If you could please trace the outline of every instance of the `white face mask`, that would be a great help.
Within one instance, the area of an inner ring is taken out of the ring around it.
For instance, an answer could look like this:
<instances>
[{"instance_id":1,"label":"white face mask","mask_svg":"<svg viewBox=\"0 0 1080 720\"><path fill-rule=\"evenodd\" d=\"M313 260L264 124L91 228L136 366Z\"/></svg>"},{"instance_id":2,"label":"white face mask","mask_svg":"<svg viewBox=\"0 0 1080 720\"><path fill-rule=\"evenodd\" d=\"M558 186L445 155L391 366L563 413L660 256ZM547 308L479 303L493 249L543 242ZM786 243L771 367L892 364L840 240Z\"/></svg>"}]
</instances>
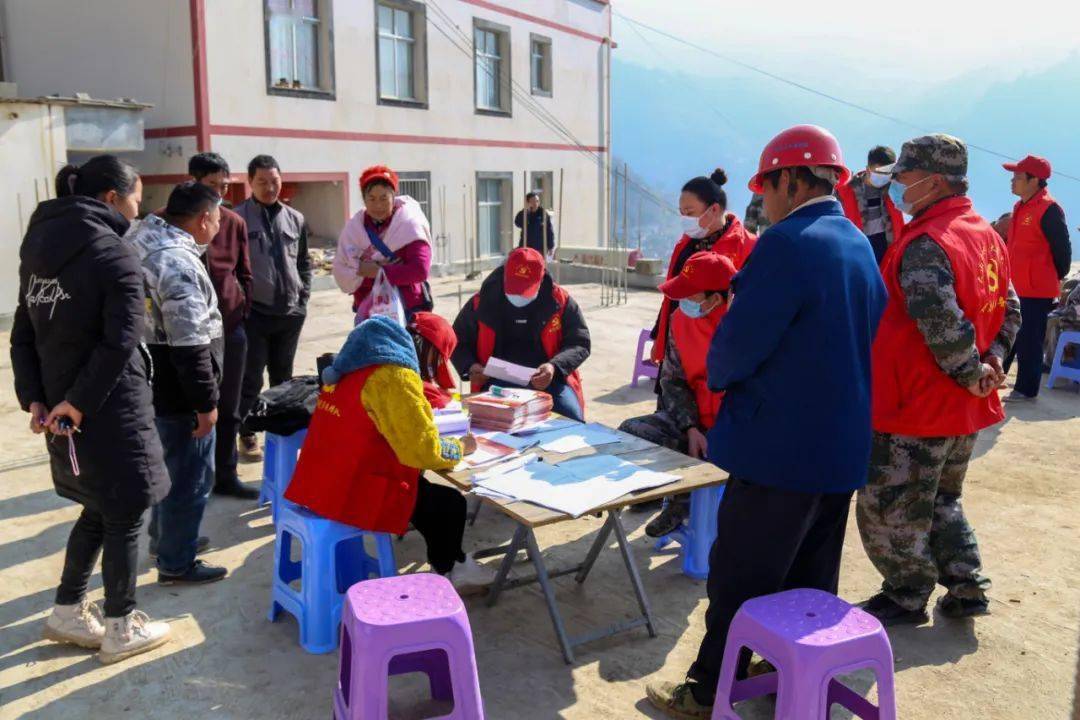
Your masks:
<instances>
[{"instance_id":1,"label":"white face mask","mask_svg":"<svg viewBox=\"0 0 1080 720\"><path fill-rule=\"evenodd\" d=\"M876 188L883 188L891 182L893 176L873 171L869 171L869 184Z\"/></svg>"},{"instance_id":2,"label":"white face mask","mask_svg":"<svg viewBox=\"0 0 1080 720\"><path fill-rule=\"evenodd\" d=\"M685 216L680 216L683 233L687 236L693 239L699 239L705 237L707 233L706 228L702 227L699 223L700 218Z\"/></svg>"},{"instance_id":3,"label":"white face mask","mask_svg":"<svg viewBox=\"0 0 1080 720\"><path fill-rule=\"evenodd\" d=\"M507 300L514 306L518 308L524 308L533 302L537 296L529 296L506 294Z\"/></svg>"}]
</instances>

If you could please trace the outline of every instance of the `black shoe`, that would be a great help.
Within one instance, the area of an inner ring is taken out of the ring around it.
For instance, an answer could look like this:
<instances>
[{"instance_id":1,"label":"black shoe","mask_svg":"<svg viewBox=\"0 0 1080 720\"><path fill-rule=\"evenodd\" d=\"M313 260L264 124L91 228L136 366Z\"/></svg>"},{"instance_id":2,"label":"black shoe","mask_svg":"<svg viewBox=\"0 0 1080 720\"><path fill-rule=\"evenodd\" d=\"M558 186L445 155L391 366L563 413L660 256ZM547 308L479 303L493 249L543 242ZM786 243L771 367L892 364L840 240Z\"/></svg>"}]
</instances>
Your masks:
<instances>
[{"instance_id":1,"label":"black shoe","mask_svg":"<svg viewBox=\"0 0 1080 720\"><path fill-rule=\"evenodd\" d=\"M989 600L985 597L978 599L961 598L948 593L939 599L937 607L943 616L953 619L958 619L989 614Z\"/></svg>"},{"instance_id":2,"label":"black shoe","mask_svg":"<svg viewBox=\"0 0 1080 720\"><path fill-rule=\"evenodd\" d=\"M908 610L897 603L883 593L880 593L859 604L858 607L879 620L886 627L903 624L923 624L929 622L929 617L924 607L917 610Z\"/></svg>"},{"instance_id":3,"label":"black shoe","mask_svg":"<svg viewBox=\"0 0 1080 720\"><path fill-rule=\"evenodd\" d=\"M671 501L659 515L646 525L645 534L653 538L661 538L677 530L689 514L689 505L683 502Z\"/></svg>"},{"instance_id":4,"label":"black shoe","mask_svg":"<svg viewBox=\"0 0 1080 720\"><path fill-rule=\"evenodd\" d=\"M203 554L210 548L210 539L206 536L199 536L197 539L196 550L196 554ZM149 557L155 560L158 556L158 551L157 544L152 538L149 547Z\"/></svg>"},{"instance_id":5,"label":"black shoe","mask_svg":"<svg viewBox=\"0 0 1080 720\"><path fill-rule=\"evenodd\" d=\"M205 584L223 579L227 574L227 568L207 564L201 560L196 560L186 572L178 575L164 573L159 570L158 583L162 585L175 585L179 584L192 585Z\"/></svg>"},{"instance_id":6,"label":"black shoe","mask_svg":"<svg viewBox=\"0 0 1080 720\"><path fill-rule=\"evenodd\" d=\"M640 514L657 512L662 509L663 502L662 498L630 506L627 511L634 514Z\"/></svg>"},{"instance_id":7,"label":"black shoe","mask_svg":"<svg viewBox=\"0 0 1080 720\"><path fill-rule=\"evenodd\" d=\"M244 485L238 478L234 478L215 484L213 491L215 495L231 497L244 500L257 500L260 496L260 490Z\"/></svg>"}]
</instances>

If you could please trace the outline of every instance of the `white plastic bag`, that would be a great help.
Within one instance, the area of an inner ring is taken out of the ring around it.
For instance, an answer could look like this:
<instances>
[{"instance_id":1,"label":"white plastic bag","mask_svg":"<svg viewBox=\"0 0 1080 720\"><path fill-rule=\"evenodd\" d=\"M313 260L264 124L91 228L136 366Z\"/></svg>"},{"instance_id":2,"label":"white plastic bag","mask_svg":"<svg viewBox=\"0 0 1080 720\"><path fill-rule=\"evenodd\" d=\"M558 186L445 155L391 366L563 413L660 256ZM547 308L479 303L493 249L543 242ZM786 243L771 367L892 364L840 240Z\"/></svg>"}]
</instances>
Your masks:
<instances>
[{"instance_id":1,"label":"white plastic bag","mask_svg":"<svg viewBox=\"0 0 1080 720\"><path fill-rule=\"evenodd\" d=\"M357 323L370 317L381 315L392 319L403 327L407 326L404 306L398 288L390 283L384 271L380 269L369 295L358 309Z\"/></svg>"}]
</instances>

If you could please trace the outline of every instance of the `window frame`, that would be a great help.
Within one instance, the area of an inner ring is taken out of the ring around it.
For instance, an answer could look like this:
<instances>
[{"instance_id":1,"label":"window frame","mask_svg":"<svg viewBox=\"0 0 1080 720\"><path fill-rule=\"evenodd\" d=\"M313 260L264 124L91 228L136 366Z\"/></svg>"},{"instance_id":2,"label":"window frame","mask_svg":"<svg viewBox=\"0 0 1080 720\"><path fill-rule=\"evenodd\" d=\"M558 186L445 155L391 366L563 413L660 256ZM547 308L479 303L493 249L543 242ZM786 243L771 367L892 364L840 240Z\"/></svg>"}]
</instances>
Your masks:
<instances>
[{"instance_id":1,"label":"window frame","mask_svg":"<svg viewBox=\"0 0 1080 720\"><path fill-rule=\"evenodd\" d=\"M538 187L541 195L541 207L554 212L554 193L555 171L548 171L530 171L528 175L528 184L527 193L537 191ZM548 181L545 183L536 183L539 178ZM543 187L544 184L548 185L546 192Z\"/></svg>"},{"instance_id":2,"label":"window frame","mask_svg":"<svg viewBox=\"0 0 1080 720\"><path fill-rule=\"evenodd\" d=\"M494 258L507 254L514 246L514 217L513 194L514 172L488 171L477 171L475 175L476 211L476 228L475 241L477 258L482 259ZM481 247L480 226L481 203L480 196L480 183L485 180L495 180L501 183L500 191L501 195L500 202L501 207L498 247L495 253L485 253L485 248Z\"/></svg>"},{"instance_id":3,"label":"window frame","mask_svg":"<svg viewBox=\"0 0 1080 720\"><path fill-rule=\"evenodd\" d=\"M474 114L496 117L512 117L513 104L512 81L512 53L511 28L482 18L473 17L473 56L472 73L474 85ZM477 75L479 54L476 45L476 35L478 30L494 33L499 44L500 58L499 88L500 92L500 108L481 107L479 103Z\"/></svg>"},{"instance_id":4,"label":"window frame","mask_svg":"<svg viewBox=\"0 0 1080 720\"><path fill-rule=\"evenodd\" d=\"M428 194L426 202L427 208L423 210L427 219L428 219L429 225L434 226L432 211L432 203L433 199L432 194L431 171L404 171L398 172L399 186L400 191L401 181L423 181L427 183L427 192ZM423 209L424 204L417 200ZM409 196L416 200L414 196Z\"/></svg>"},{"instance_id":5,"label":"window frame","mask_svg":"<svg viewBox=\"0 0 1080 720\"><path fill-rule=\"evenodd\" d=\"M320 83L325 83L327 89L300 88L296 89L275 86L272 74L271 51L271 17L270 0L263 0L264 28L264 54L267 94L275 96L336 101L336 89L333 0L314 0L320 27L318 34L317 75ZM325 65L325 78L323 71Z\"/></svg>"},{"instance_id":6,"label":"window frame","mask_svg":"<svg viewBox=\"0 0 1080 720\"><path fill-rule=\"evenodd\" d=\"M377 0L373 3L374 9L375 94L378 105L429 110L428 75L428 53L426 4L413 0ZM381 84L381 71L379 15L380 6L408 12L412 16L413 40L413 79L414 99L387 97L383 96Z\"/></svg>"},{"instance_id":7,"label":"window frame","mask_svg":"<svg viewBox=\"0 0 1080 720\"><path fill-rule=\"evenodd\" d=\"M553 97L553 80L554 76L553 57L553 42L552 38L530 32L529 51L530 83L531 95L549 98ZM534 56L533 47L536 43L547 47L546 64L546 77L540 78L548 83L546 88L536 84L536 80L533 76L533 62Z\"/></svg>"}]
</instances>

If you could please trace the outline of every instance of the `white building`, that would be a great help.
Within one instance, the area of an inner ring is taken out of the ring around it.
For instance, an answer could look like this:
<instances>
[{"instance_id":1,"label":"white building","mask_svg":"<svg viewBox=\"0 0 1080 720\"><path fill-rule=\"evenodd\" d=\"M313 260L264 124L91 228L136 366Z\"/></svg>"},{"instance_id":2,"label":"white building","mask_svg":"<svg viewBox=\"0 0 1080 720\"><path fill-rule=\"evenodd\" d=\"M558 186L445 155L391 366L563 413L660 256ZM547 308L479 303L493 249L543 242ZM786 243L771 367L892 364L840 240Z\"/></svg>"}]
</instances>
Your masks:
<instances>
[{"instance_id":1,"label":"white building","mask_svg":"<svg viewBox=\"0 0 1080 720\"><path fill-rule=\"evenodd\" d=\"M357 180L363 168L381 162L400 172L405 191L425 204L436 236L435 262L444 269L488 265L517 241L512 221L528 188L542 191L544 205L556 211L562 245L598 246L607 233L607 149L610 143L610 8L605 0L113 0L0 0L3 79L16 82L20 96L86 93L98 98L129 97L154 105L145 112L145 150L131 156L145 176L147 209L161 205L169 186L185 177L189 156L204 149L222 153L233 169L236 195L244 196L247 160L260 153L274 154L282 168L290 202L307 215L315 235L333 239L346 218L362 206Z\"/></svg>"}]
</instances>

